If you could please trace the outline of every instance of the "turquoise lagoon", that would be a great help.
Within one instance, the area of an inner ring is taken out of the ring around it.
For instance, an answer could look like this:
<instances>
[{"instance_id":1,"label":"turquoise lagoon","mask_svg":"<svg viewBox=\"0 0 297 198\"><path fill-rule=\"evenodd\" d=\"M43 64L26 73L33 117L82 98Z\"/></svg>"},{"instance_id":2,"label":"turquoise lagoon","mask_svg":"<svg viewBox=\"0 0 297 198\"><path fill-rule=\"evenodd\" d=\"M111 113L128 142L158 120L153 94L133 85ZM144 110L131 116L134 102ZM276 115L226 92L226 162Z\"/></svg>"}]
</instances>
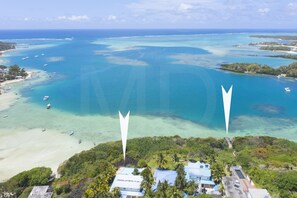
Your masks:
<instances>
[{"instance_id":1,"label":"turquoise lagoon","mask_svg":"<svg viewBox=\"0 0 297 198\"><path fill-rule=\"evenodd\" d=\"M18 49L1 58L1 63L18 64L26 68L45 70L50 74L51 78L47 81L37 85L27 87L21 90L22 98L16 105L0 114L9 116L6 120L0 119L0 126L6 128L15 127L16 123L26 128L54 128L66 133L75 129L77 138L98 142L116 139L120 138L118 118L118 111L125 113L131 110L130 129L130 137L154 135L206 136L220 137L225 136L224 127L224 117L221 90L221 84L227 89L233 84L233 93L229 131L231 136L238 135L268 135L297 140L297 81L293 79L278 79L272 76L254 75L241 75L219 70L220 63L247 62L252 62L270 65L274 67L291 64L294 60L268 57L278 52L259 51L256 47L247 45L252 42L259 42L265 40L249 37L255 34L297 34L293 31L217 30L64 30L31 31L0 31L0 40L14 41L19 44ZM48 94L53 108L49 111L45 110L46 103L41 99ZM288 93L284 92L284 87L290 87L292 91ZM28 55L28 60L21 60Z\"/></svg>"}]
</instances>

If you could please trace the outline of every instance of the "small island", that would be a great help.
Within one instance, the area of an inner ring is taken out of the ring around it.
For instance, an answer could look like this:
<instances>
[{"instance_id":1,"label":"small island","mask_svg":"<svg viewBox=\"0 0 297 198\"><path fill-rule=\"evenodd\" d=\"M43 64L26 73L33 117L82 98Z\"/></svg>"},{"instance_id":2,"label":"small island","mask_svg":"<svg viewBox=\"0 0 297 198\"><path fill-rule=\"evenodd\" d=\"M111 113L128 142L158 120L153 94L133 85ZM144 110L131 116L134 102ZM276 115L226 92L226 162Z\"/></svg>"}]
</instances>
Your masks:
<instances>
[{"instance_id":1,"label":"small island","mask_svg":"<svg viewBox=\"0 0 297 198\"><path fill-rule=\"evenodd\" d=\"M269 56L270 57L282 58L289 59L297 60L297 55L287 54L281 54L277 55Z\"/></svg>"},{"instance_id":2,"label":"small island","mask_svg":"<svg viewBox=\"0 0 297 198\"><path fill-rule=\"evenodd\" d=\"M279 40L278 42L274 41L259 42L253 43L249 43L250 46L255 46L259 47L260 50L272 51L289 52L297 52L296 46L297 48L297 41L296 43L297 37L297 36L279 36L261 35L254 35L250 37L257 38L277 39ZM286 58L285 56L284 58Z\"/></svg>"},{"instance_id":3,"label":"small island","mask_svg":"<svg viewBox=\"0 0 297 198\"><path fill-rule=\"evenodd\" d=\"M276 69L271 67L272 66L258 64L256 63L238 63L222 64L220 69L238 73L255 74L262 74L278 76L291 77L297 78L297 62L295 62L287 66L282 66Z\"/></svg>"},{"instance_id":4,"label":"small island","mask_svg":"<svg viewBox=\"0 0 297 198\"><path fill-rule=\"evenodd\" d=\"M8 50L15 49L16 45L15 43L3 42L0 41L0 56L3 54L1 52L7 51Z\"/></svg>"},{"instance_id":5,"label":"small island","mask_svg":"<svg viewBox=\"0 0 297 198\"><path fill-rule=\"evenodd\" d=\"M272 39L287 40L297 40L297 36L287 35L252 35L249 37L256 38L265 38Z\"/></svg>"}]
</instances>

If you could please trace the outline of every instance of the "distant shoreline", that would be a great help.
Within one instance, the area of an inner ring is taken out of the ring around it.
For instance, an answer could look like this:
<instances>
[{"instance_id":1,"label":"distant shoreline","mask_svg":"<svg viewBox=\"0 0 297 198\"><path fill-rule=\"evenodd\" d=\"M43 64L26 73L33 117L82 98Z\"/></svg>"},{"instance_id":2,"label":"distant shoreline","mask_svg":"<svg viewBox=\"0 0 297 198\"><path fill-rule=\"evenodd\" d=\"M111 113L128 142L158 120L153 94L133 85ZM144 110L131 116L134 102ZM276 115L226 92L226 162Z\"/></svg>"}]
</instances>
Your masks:
<instances>
[{"instance_id":1,"label":"distant shoreline","mask_svg":"<svg viewBox=\"0 0 297 198\"><path fill-rule=\"evenodd\" d=\"M0 93L1 91L0 98L0 111L6 110L16 103L20 96L20 90L29 86L29 84L23 82L30 82L30 86L31 85L39 82L48 80L49 78L47 73L41 70L37 70L35 69L33 70L29 70L27 71L28 75L26 78L22 79L8 80L1 83L0 84Z\"/></svg>"}]
</instances>

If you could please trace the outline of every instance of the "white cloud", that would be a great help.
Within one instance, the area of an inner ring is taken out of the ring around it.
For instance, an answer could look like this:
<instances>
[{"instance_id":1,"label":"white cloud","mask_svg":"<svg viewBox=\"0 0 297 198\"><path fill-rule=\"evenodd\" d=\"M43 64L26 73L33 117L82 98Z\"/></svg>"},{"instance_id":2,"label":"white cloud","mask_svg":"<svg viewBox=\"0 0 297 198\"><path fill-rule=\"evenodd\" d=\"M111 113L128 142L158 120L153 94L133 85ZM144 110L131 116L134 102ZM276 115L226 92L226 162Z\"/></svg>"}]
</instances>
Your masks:
<instances>
[{"instance_id":1,"label":"white cloud","mask_svg":"<svg viewBox=\"0 0 297 198\"><path fill-rule=\"evenodd\" d=\"M270 12L270 9L268 8L261 8L256 11L262 15L265 15Z\"/></svg>"},{"instance_id":2,"label":"white cloud","mask_svg":"<svg viewBox=\"0 0 297 198\"><path fill-rule=\"evenodd\" d=\"M295 10L296 12L297 8L297 3L292 3L292 2L288 4L288 8L291 10Z\"/></svg>"},{"instance_id":3,"label":"white cloud","mask_svg":"<svg viewBox=\"0 0 297 198\"><path fill-rule=\"evenodd\" d=\"M90 19L88 16L84 15L74 15L70 16L58 16L56 19L56 20L61 21L71 21L78 22L85 21L89 21Z\"/></svg>"},{"instance_id":4,"label":"white cloud","mask_svg":"<svg viewBox=\"0 0 297 198\"><path fill-rule=\"evenodd\" d=\"M116 21L117 20L117 16L113 15L109 15L107 18L108 21Z\"/></svg>"},{"instance_id":5,"label":"white cloud","mask_svg":"<svg viewBox=\"0 0 297 198\"><path fill-rule=\"evenodd\" d=\"M25 17L23 20L27 22L28 21L32 21L32 18L28 17Z\"/></svg>"},{"instance_id":6,"label":"white cloud","mask_svg":"<svg viewBox=\"0 0 297 198\"><path fill-rule=\"evenodd\" d=\"M193 7L191 4L181 3L179 6L178 10L182 12L186 12L190 11Z\"/></svg>"},{"instance_id":7,"label":"white cloud","mask_svg":"<svg viewBox=\"0 0 297 198\"><path fill-rule=\"evenodd\" d=\"M218 20L224 19L224 18L228 17L230 8L223 1L215 0L163 0L139 0L135 2L128 5L129 9L142 19L145 17L147 22L152 21L166 21L172 23L180 21L181 23L185 19L195 19L195 23L202 23L208 19L214 17Z\"/></svg>"}]
</instances>

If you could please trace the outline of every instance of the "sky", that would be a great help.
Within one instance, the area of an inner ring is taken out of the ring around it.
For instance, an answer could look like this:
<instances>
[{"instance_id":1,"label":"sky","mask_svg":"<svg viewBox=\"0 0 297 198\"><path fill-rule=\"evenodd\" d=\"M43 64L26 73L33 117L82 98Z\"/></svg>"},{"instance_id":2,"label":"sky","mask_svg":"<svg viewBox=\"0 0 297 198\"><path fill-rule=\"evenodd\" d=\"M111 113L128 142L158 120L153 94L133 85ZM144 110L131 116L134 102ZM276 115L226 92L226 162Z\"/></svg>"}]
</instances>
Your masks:
<instances>
[{"instance_id":1,"label":"sky","mask_svg":"<svg viewBox=\"0 0 297 198\"><path fill-rule=\"evenodd\" d=\"M83 0L6 0L2 0L1 4L0 19L0 29L107 29L130 28L138 29L153 28L165 28L210 29L214 28L223 29L251 29L255 28L260 29L297 29L297 0Z\"/></svg>"}]
</instances>

